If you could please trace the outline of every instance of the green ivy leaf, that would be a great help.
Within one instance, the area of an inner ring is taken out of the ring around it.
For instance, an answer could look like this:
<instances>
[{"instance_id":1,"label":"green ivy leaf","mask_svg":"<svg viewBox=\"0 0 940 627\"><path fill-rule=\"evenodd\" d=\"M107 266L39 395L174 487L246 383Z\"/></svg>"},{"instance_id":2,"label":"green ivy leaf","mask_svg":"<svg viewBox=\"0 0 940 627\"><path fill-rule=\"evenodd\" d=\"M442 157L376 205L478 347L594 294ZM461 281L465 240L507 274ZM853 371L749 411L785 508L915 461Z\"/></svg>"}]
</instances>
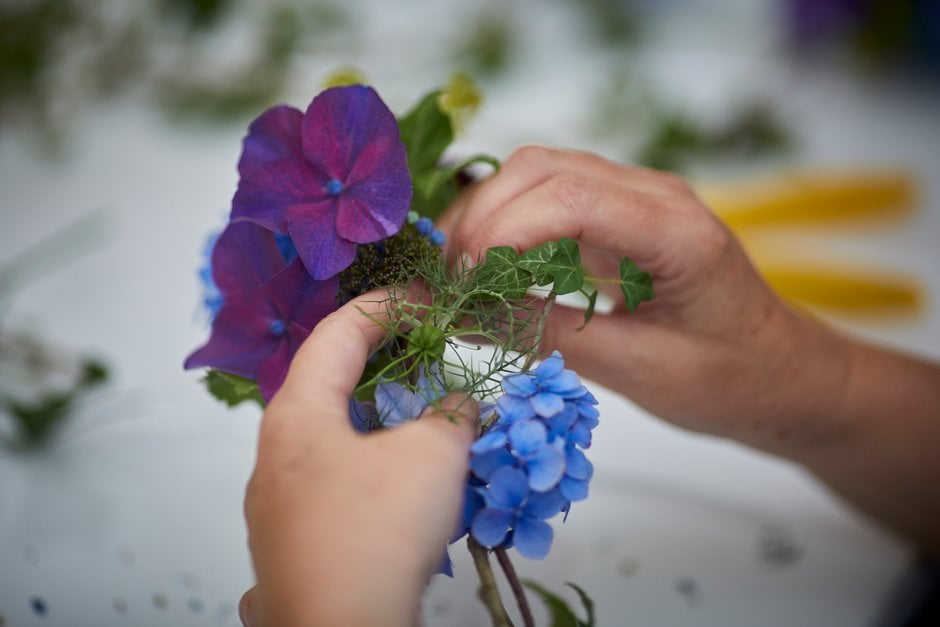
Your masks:
<instances>
[{"instance_id":1,"label":"green ivy leaf","mask_svg":"<svg viewBox=\"0 0 940 627\"><path fill-rule=\"evenodd\" d=\"M546 285L552 282L553 276L543 269L544 265L554 256L558 249L558 243L553 241L548 241L522 254L517 261L517 265L521 268L533 274L535 281L538 285Z\"/></svg>"},{"instance_id":2,"label":"green ivy leaf","mask_svg":"<svg viewBox=\"0 0 940 627\"><path fill-rule=\"evenodd\" d=\"M399 119L399 129L401 138L407 150L409 168L413 176L425 173L436 165L444 151L454 141L454 131L450 117L440 109L438 102L441 91L435 90L428 94L410 111Z\"/></svg>"},{"instance_id":3,"label":"green ivy leaf","mask_svg":"<svg viewBox=\"0 0 940 627\"><path fill-rule=\"evenodd\" d=\"M263 408L265 404L261 396L256 382L242 377L217 370L209 370L202 380L211 394L217 399L223 402L229 407L234 407L244 402L253 401Z\"/></svg>"},{"instance_id":4,"label":"green ivy leaf","mask_svg":"<svg viewBox=\"0 0 940 627\"><path fill-rule=\"evenodd\" d=\"M588 296L587 294L588 302L584 314L584 320L581 326L576 329L576 331L582 330L590 321L593 317L598 296L598 290L594 289Z\"/></svg>"},{"instance_id":5,"label":"green ivy leaf","mask_svg":"<svg viewBox=\"0 0 940 627\"><path fill-rule=\"evenodd\" d=\"M512 247L506 246L488 248L484 262L477 269L473 283L473 289L489 290L502 294L506 299L522 299L532 282L530 273L518 266L518 255Z\"/></svg>"},{"instance_id":6,"label":"green ivy leaf","mask_svg":"<svg viewBox=\"0 0 940 627\"><path fill-rule=\"evenodd\" d=\"M551 274L554 283L553 290L559 295L575 292L581 289L584 283L584 274L580 264L580 254L577 242L567 238L563 238L558 241L558 248L549 261L543 264L540 271Z\"/></svg>"},{"instance_id":7,"label":"green ivy leaf","mask_svg":"<svg viewBox=\"0 0 940 627\"><path fill-rule=\"evenodd\" d=\"M582 589L571 583L567 584L577 591L586 610L588 615L587 621L582 621L577 617L564 599L549 591L533 580L525 579L521 582L539 596L545 605L550 617L552 627L593 627L595 619L593 602Z\"/></svg>"},{"instance_id":8,"label":"green ivy leaf","mask_svg":"<svg viewBox=\"0 0 940 627\"><path fill-rule=\"evenodd\" d=\"M621 259L620 270L620 287L624 297L624 303L628 310L632 312L643 302L655 298L655 293L652 287L653 279L650 274L642 270L629 258L625 257Z\"/></svg>"}]
</instances>

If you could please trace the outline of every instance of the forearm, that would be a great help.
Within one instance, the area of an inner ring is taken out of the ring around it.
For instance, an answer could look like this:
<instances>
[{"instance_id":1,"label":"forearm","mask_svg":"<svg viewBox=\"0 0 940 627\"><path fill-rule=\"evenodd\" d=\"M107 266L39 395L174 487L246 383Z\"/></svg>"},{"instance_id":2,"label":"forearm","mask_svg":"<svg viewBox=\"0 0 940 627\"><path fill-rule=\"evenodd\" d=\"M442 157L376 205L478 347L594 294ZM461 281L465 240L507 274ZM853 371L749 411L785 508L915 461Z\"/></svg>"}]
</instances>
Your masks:
<instances>
[{"instance_id":1,"label":"forearm","mask_svg":"<svg viewBox=\"0 0 940 627\"><path fill-rule=\"evenodd\" d=\"M791 382L781 382L781 394L789 394L792 399L775 422L776 432L764 432L752 444L798 462L859 509L915 543L922 550L940 556L940 376L940 367L913 358L860 343L835 333L812 320L803 319L810 333L820 334L801 350L810 351L806 363L807 372L795 374ZM819 412L806 411L816 402Z\"/></svg>"}]
</instances>

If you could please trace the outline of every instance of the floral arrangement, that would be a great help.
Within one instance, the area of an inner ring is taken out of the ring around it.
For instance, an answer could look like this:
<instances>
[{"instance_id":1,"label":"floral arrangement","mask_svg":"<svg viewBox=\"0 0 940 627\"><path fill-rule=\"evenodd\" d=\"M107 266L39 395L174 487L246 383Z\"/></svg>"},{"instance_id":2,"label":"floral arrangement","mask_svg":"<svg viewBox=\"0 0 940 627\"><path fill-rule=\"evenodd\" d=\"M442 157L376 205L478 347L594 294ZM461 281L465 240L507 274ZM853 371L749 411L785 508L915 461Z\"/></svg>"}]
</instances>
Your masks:
<instances>
[{"instance_id":1,"label":"floral arrangement","mask_svg":"<svg viewBox=\"0 0 940 627\"><path fill-rule=\"evenodd\" d=\"M557 352L535 366L545 318L557 295L580 293L585 300L585 325L591 320L601 280L618 284L629 310L654 296L651 277L625 257L617 279L586 277L575 240L549 241L521 253L509 247L494 247L476 265L450 264L440 250L445 238L432 222L454 198L476 163L498 168L497 160L481 155L456 164L443 157L459 124L480 100L470 80L459 77L445 88L429 93L409 112L397 119L371 87L350 83L328 88L314 98L304 113L285 104L268 109L251 123L238 164L240 179L226 228L208 245L205 303L213 318L210 339L186 359L185 368L210 368L205 380L211 393L231 406L250 399L265 404L283 383L292 356L319 321L342 304L370 290L382 287L388 315L386 343L371 359L350 404L350 423L361 432L391 428L417 417L450 391L462 391L480 403L481 436L471 445L462 523L453 541L465 536L481 579L481 595L496 625L505 617L488 560L492 551L508 577L527 625L532 616L506 550L512 548L526 558L541 559L549 553L554 533L547 520L571 512L572 504L587 498L593 468L585 453L598 420L597 401ZM569 611L562 601L533 582L526 583L556 611ZM590 599L578 589L589 613L588 624L593 622ZM450 561L445 554L440 571L451 575Z\"/></svg>"}]
</instances>

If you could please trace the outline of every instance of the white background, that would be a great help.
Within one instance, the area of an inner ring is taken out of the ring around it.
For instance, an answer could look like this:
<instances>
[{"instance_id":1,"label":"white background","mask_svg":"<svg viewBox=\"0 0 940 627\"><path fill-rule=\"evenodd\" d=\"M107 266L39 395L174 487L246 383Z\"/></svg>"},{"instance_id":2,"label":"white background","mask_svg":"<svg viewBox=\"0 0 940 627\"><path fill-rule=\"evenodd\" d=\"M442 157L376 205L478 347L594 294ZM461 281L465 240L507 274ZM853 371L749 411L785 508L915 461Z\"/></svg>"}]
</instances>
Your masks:
<instances>
[{"instance_id":1,"label":"white background","mask_svg":"<svg viewBox=\"0 0 940 627\"><path fill-rule=\"evenodd\" d=\"M0 138L0 262L75 219L96 213L106 227L101 246L20 291L3 323L38 334L70 351L99 353L111 366L115 380L87 402L49 449L29 456L0 450L0 615L8 625L235 625L237 598L252 583L240 502L253 459L258 412L250 407L229 412L206 396L194 373L181 371L182 358L208 333L197 306L196 268L206 233L221 224L237 181L235 169L243 126L223 130L169 125L145 103L133 97L80 112L65 159L42 161L15 133ZM560 591L564 580L578 582L595 597L600 625L872 625L910 558L905 548L844 507L798 468L727 442L684 432L664 424L602 389L602 420L590 453L596 467L592 498L576 508L564 527L557 521L554 551L542 564L517 559L518 570ZM663 90L700 111L719 112L731 99L765 93L799 126L801 165L821 167L900 166L917 176L924 200L912 219L871 232L803 233L793 246L795 257L807 246L868 262L884 264L918 278L929 292L922 316L885 322L832 319L852 332L929 357L940 358L940 265L935 241L940 229L940 126L937 122L937 90L903 78L866 78L838 64L794 67L781 56L772 4L727 0L712 3L672 2L656 24L657 39L637 54L646 74ZM517 145L530 142L588 149L617 157L619 143L588 138L582 121L615 58L589 47L569 4L530 0L514 5L523 25L520 54L510 74L487 87L487 102L453 153L491 152L503 158ZM358 2L361 38L344 50L319 54L297 70L289 100L303 109L326 74L338 65L355 65L365 71L393 109L401 112L425 90L446 81L450 70L439 52L455 37L472 3L376 2ZM474 577L462 546L456 546L456 579L435 578L423 610L429 624L480 624L484 619L473 595ZM762 539L770 530L791 542L795 560L774 566L762 560ZM28 606L33 596L45 600L49 614L37 617ZM730 173L706 171L699 175L712 181Z\"/></svg>"}]
</instances>

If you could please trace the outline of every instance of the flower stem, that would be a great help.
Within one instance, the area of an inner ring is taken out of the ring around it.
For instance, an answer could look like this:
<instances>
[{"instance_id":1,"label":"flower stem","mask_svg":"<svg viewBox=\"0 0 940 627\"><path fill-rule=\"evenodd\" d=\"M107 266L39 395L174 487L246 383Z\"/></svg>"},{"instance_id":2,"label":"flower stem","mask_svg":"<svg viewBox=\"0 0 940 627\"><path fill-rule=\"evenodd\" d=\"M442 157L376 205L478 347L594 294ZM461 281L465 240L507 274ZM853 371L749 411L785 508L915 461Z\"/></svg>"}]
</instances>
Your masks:
<instances>
[{"instance_id":1,"label":"flower stem","mask_svg":"<svg viewBox=\"0 0 940 627\"><path fill-rule=\"evenodd\" d=\"M521 369L522 373L528 371L535 360L538 356L547 318L556 300L556 294L553 290L547 297L542 311L538 319L533 344L529 353Z\"/></svg>"},{"instance_id":2,"label":"flower stem","mask_svg":"<svg viewBox=\"0 0 940 627\"><path fill-rule=\"evenodd\" d=\"M535 624L529 604L523 588L513 565L504 547L500 547L493 550L511 588L521 615L525 627L534 627Z\"/></svg>"},{"instance_id":3,"label":"flower stem","mask_svg":"<svg viewBox=\"0 0 940 627\"><path fill-rule=\"evenodd\" d=\"M468 536L467 544L480 579L480 586L478 590L478 597L487 609L490 615L493 627L512 627L512 623L502 603L494 575L489 562L487 549L474 540L472 536Z\"/></svg>"}]
</instances>

